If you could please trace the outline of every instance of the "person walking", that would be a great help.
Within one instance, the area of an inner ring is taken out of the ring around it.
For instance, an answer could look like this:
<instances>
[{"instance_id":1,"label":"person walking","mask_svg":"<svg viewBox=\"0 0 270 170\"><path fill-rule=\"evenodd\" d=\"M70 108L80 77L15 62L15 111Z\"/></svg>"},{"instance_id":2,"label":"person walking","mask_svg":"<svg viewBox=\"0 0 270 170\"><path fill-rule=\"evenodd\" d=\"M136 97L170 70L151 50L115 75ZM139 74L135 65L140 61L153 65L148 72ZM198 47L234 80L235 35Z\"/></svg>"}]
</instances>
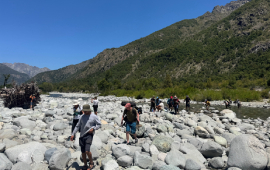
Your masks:
<instances>
[{"instance_id":1,"label":"person walking","mask_svg":"<svg viewBox=\"0 0 270 170\"><path fill-rule=\"evenodd\" d=\"M73 119L71 132L73 132L75 127L77 124L81 115L82 115L82 110L80 106L79 107L79 102L75 101L75 103L73 105Z\"/></svg>"},{"instance_id":2,"label":"person walking","mask_svg":"<svg viewBox=\"0 0 270 170\"><path fill-rule=\"evenodd\" d=\"M35 101L36 99L35 94L32 94L32 96L31 94L29 98L31 99L30 105L30 109L33 109L34 110Z\"/></svg>"},{"instance_id":3,"label":"person walking","mask_svg":"<svg viewBox=\"0 0 270 170\"><path fill-rule=\"evenodd\" d=\"M237 102L238 110L241 106L241 100L240 102L238 98L236 101Z\"/></svg>"},{"instance_id":4,"label":"person walking","mask_svg":"<svg viewBox=\"0 0 270 170\"><path fill-rule=\"evenodd\" d=\"M156 110L161 102L158 96L155 101L156 108Z\"/></svg>"},{"instance_id":5,"label":"person walking","mask_svg":"<svg viewBox=\"0 0 270 170\"><path fill-rule=\"evenodd\" d=\"M97 98L98 97L94 97L94 101L93 98L91 102L93 103L94 114L95 113L97 115L98 104L99 102Z\"/></svg>"},{"instance_id":6,"label":"person walking","mask_svg":"<svg viewBox=\"0 0 270 170\"><path fill-rule=\"evenodd\" d=\"M190 112L190 102L191 100L188 95L187 95L184 101L185 103L186 101L186 111L187 109L188 107Z\"/></svg>"},{"instance_id":7,"label":"person walking","mask_svg":"<svg viewBox=\"0 0 270 170\"><path fill-rule=\"evenodd\" d=\"M155 112L155 96L153 96L150 101L151 103L150 112Z\"/></svg>"},{"instance_id":8,"label":"person walking","mask_svg":"<svg viewBox=\"0 0 270 170\"><path fill-rule=\"evenodd\" d=\"M172 96L168 99L167 103L169 108L169 111L172 111L173 109L173 96Z\"/></svg>"},{"instance_id":9,"label":"person walking","mask_svg":"<svg viewBox=\"0 0 270 170\"><path fill-rule=\"evenodd\" d=\"M135 139L135 143L139 142L138 141L137 137L136 136L136 126L138 121L139 123L139 115L136 109L131 107L131 105L132 104L128 103L125 105L125 109L122 117L121 124L122 127L123 125L123 121L125 118L126 128L126 141L127 145L130 145L129 138L130 133Z\"/></svg>"},{"instance_id":10,"label":"person walking","mask_svg":"<svg viewBox=\"0 0 270 170\"><path fill-rule=\"evenodd\" d=\"M210 100L209 102L206 98L205 100L205 105L207 110L209 110L210 104Z\"/></svg>"},{"instance_id":11,"label":"person walking","mask_svg":"<svg viewBox=\"0 0 270 170\"><path fill-rule=\"evenodd\" d=\"M174 102L174 106L175 114L178 114L178 111L180 102L176 95L175 95L173 100Z\"/></svg>"},{"instance_id":12,"label":"person walking","mask_svg":"<svg viewBox=\"0 0 270 170\"><path fill-rule=\"evenodd\" d=\"M83 169L86 170L90 170L92 169L94 165L92 157L92 152L91 154L90 149L95 131L99 129L101 127L101 123L97 115L93 114L92 114L89 103L85 105L83 105L83 107L82 111L84 114L80 117L78 122L74 130L70 139L72 142L74 139L74 137L78 130L81 129L80 135L79 142L81 149L84 165ZM88 156L90 163L89 167L87 166L87 162L86 155Z\"/></svg>"}]
</instances>

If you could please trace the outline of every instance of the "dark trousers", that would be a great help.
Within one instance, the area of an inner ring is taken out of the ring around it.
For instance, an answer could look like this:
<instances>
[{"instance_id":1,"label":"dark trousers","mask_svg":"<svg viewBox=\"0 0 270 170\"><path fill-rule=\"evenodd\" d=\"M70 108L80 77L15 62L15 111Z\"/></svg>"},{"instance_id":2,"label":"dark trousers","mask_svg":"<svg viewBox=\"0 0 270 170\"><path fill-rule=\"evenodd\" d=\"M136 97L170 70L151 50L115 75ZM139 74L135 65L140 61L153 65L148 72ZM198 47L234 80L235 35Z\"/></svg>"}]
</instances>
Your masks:
<instances>
[{"instance_id":1,"label":"dark trousers","mask_svg":"<svg viewBox=\"0 0 270 170\"><path fill-rule=\"evenodd\" d=\"M153 103L151 103L150 112L152 111L152 108L154 112L156 108L155 109L155 104Z\"/></svg>"},{"instance_id":2,"label":"dark trousers","mask_svg":"<svg viewBox=\"0 0 270 170\"><path fill-rule=\"evenodd\" d=\"M79 120L80 119L73 119L72 128L71 133L74 131L75 127L77 124Z\"/></svg>"}]
</instances>

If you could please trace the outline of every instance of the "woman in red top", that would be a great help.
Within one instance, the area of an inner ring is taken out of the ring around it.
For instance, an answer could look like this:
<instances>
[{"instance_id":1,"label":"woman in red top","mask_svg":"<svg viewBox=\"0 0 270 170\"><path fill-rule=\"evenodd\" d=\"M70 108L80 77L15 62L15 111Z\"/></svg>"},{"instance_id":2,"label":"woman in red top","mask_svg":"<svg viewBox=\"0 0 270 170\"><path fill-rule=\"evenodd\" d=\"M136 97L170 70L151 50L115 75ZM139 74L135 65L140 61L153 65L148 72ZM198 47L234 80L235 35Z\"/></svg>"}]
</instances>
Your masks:
<instances>
[{"instance_id":1,"label":"woman in red top","mask_svg":"<svg viewBox=\"0 0 270 170\"><path fill-rule=\"evenodd\" d=\"M174 104L175 114L179 113L178 112L180 102L176 95L175 95L173 100L174 102Z\"/></svg>"}]
</instances>

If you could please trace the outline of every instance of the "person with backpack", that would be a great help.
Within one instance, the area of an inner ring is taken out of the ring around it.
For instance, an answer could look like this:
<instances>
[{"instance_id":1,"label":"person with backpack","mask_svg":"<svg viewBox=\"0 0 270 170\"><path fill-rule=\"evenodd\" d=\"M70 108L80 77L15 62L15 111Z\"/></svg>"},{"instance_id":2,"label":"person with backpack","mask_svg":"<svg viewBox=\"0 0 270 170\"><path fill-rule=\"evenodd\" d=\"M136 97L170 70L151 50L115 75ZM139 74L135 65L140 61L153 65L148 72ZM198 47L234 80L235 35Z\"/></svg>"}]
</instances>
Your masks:
<instances>
[{"instance_id":1,"label":"person with backpack","mask_svg":"<svg viewBox=\"0 0 270 170\"><path fill-rule=\"evenodd\" d=\"M184 101L185 103L186 101L186 111L187 109L188 107L190 112L190 102L191 100L188 95L187 95Z\"/></svg>"},{"instance_id":2,"label":"person with backpack","mask_svg":"<svg viewBox=\"0 0 270 170\"><path fill-rule=\"evenodd\" d=\"M156 110L155 105L155 96L153 96L150 101L151 103L150 112L155 112L155 108Z\"/></svg>"},{"instance_id":3,"label":"person with backpack","mask_svg":"<svg viewBox=\"0 0 270 170\"><path fill-rule=\"evenodd\" d=\"M81 115L82 115L82 110L79 104L79 102L75 101L75 103L73 105L73 119L71 132L73 132L75 128L75 127L77 124Z\"/></svg>"},{"instance_id":4,"label":"person with backpack","mask_svg":"<svg viewBox=\"0 0 270 170\"><path fill-rule=\"evenodd\" d=\"M206 98L205 100L205 105L207 110L208 110L210 105L210 100L209 102Z\"/></svg>"},{"instance_id":5,"label":"person with backpack","mask_svg":"<svg viewBox=\"0 0 270 170\"><path fill-rule=\"evenodd\" d=\"M179 113L178 112L180 102L176 95L175 95L173 100L174 102L174 106L175 114Z\"/></svg>"},{"instance_id":6,"label":"person with backpack","mask_svg":"<svg viewBox=\"0 0 270 170\"><path fill-rule=\"evenodd\" d=\"M125 120L126 126L126 141L127 145L130 145L129 139L129 135L132 135L135 139L135 143L139 142L136 136L136 126L138 121L139 123L139 114L135 108L131 107L131 105L132 104L128 103L125 105L125 109L122 118L121 122L121 126L123 126L123 120Z\"/></svg>"},{"instance_id":7,"label":"person with backpack","mask_svg":"<svg viewBox=\"0 0 270 170\"><path fill-rule=\"evenodd\" d=\"M173 96L171 96L168 100L167 102L169 110L170 111L174 110L173 109L173 102L174 104L173 100Z\"/></svg>"},{"instance_id":8,"label":"person with backpack","mask_svg":"<svg viewBox=\"0 0 270 170\"><path fill-rule=\"evenodd\" d=\"M91 112L90 105L88 104L84 105L83 106L82 112L85 113L80 117L78 122L70 138L71 141L75 140L74 139L74 137L78 130L81 129L80 133L79 144L81 148L83 163L84 161L84 165L83 169L87 169L88 170L92 169L94 165L92 157L92 153L90 152L90 148L92 144L93 138L96 130L97 130L101 127L101 123L99 119L96 115ZM90 164L88 168L87 163L86 155L88 156Z\"/></svg>"}]
</instances>

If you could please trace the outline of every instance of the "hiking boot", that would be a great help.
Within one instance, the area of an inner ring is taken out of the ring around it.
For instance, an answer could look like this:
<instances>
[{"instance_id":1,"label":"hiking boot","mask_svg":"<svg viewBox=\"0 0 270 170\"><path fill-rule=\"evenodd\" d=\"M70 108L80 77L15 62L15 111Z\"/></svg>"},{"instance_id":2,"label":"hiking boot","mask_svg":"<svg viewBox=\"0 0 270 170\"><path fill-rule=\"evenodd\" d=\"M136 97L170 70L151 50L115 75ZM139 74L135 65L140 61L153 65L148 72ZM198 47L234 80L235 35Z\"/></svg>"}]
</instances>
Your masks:
<instances>
[{"instance_id":1,"label":"hiking boot","mask_svg":"<svg viewBox=\"0 0 270 170\"><path fill-rule=\"evenodd\" d=\"M138 143L138 139L136 137L135 142L136 143Z\"/></svg>"}]
</instances>

